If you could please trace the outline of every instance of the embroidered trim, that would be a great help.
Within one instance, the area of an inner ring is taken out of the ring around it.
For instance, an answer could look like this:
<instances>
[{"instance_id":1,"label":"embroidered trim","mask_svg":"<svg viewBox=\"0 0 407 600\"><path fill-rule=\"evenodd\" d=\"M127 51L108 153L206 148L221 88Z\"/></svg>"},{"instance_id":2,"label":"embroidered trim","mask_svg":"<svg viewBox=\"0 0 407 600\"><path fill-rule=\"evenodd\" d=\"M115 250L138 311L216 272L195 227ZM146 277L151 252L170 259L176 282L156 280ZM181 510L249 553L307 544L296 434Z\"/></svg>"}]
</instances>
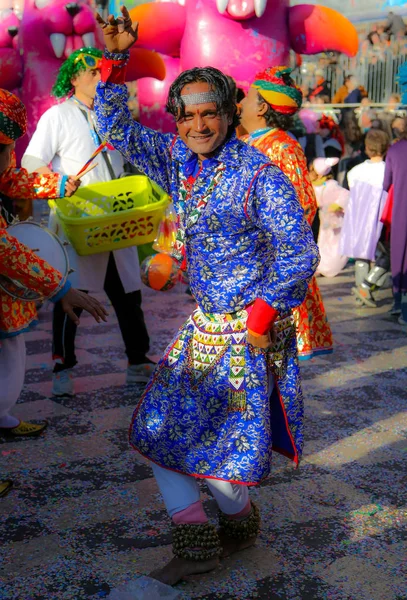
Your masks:
<instances>
[{"instance_id":1,"label":"embroidered trim","mask_svg":"<svg viewBox=\"0 0 407 600\"><path fill-rule=\"evenodd\" d=\"M215 188L221 179L226 166L221 163L215 168L215 173L204 195L198 201L195 207L190 207L188 201L192 198L193 188L196 178L191 183L185 175L181 175L180 186L180 201L178 205L178 226L174 248L171 255L181 264L181 269L186 270L186 264L185 235L186 230L194 225L198 220L206 206Z\"/></svg>"}]
</instances>

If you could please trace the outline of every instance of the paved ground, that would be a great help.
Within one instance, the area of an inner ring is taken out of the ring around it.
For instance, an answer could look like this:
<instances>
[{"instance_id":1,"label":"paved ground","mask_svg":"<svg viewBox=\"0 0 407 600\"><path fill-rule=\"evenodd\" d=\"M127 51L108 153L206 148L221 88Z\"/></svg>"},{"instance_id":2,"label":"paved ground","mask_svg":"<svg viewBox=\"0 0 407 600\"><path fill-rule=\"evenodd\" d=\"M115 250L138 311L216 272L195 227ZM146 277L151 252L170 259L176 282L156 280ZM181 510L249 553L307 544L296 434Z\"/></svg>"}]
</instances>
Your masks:
<instances>
[{"instance_id":1,"label":"paved ground","mask_svg":"<svg viewBox=\"0 0 407 600\"><path fill-rule=\"evenodd\" d=\"M398 600L407 598L406 532L407 370L407 333L388 317L389 292L383 292L379 310L356 309L350 296L351 276L349 271L334 280L321 282L337 345L335 354L302 366L306 399L306 452L300 470L294 471L285 459L276 457L272 477L252 493L261 508L264 524L256 547L224 562L218 572L179 585L183 598L219 599ZM0 502L3 523L0 530L3 583L0 588L0 598L14 600L104 598L120 583L143 574L170 558L170 526L149 467L127 444L127 429L140 389L124 387L125 360L115 318L100 327L87 318L83 318L78 341L80 364L77 368L77 398L50 400L50 312L43 312L39 328L27 336L28 364L26 383L18 408L19 416L29 419L48 418L50 426L43 438L0 444L1 472L17 481L14 490ZM191 311L193 303L181 288L165 294L145 293L145 309L152 337L152 354L158 356L177 327ZM214 502L206 493L206 508L215 516Z\"/></svg>"}]
</instances>

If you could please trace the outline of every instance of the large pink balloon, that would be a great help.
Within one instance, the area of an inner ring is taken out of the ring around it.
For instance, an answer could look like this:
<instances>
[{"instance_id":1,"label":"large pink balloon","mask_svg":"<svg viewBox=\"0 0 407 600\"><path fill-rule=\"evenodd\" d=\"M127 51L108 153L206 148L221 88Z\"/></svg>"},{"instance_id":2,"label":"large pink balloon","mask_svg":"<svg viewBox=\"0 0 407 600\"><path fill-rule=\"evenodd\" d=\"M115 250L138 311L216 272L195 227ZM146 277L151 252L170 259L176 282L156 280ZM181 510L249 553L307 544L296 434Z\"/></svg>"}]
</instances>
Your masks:
<instances>
[{"instance_id":1,"label":"large pink balloon","mask_svg":"<svg viewBox=\"0 0 407 600\"><path fill-rule=\"evenodd\" d=\"M22 59L18 50L18 34L20 22L16 14L9 9L3 8L0 13L0 87L11 91L20 86L22 79L23 72L22 63Z\"/></svg>"},{"instance_id":2,"label":"large pink balloon","mask_svg":"<svg viewBox=\"0 0 407 600\"><path fill-rule=\"evenodd\" d=\"M187 13L186 26L181 45L181 66L182 70L198 66L212 66L218 68L235 79L239 87L247 89L252 82L256 73L270 66L288 63L290 46L288 26L288 12L289 0L268 0L266 10L261 18L256 18L253 0L232 0L224 16L219 13L215 0L187 0Z\"/></svg>"},{"instance_id":3,"label":"large pink balloon","mask_svg":"<svg viewBox=\"0 0 407 600\"><path fill-rule=\"evenodd\" d=\"M140 22L140 45L174 56L177 52L177 40L180 36L180 70L196 67L213 66L234 78L238 86L246 90L250 85L258 72L268 67L288 64L290 47L298 53L312 54L328 50L336 50L353 56L355 48L356 31L352 24L338 12L316 6L302 5L290 8L288 0L185 0L185 17L180 7L168 12L168 4L155 3L137 7L133 12ZM164 84L139 85L140 91L139 97L141 106L147 106L148 119L142 111L141 118L143 123L153 125L162 121L162 106L165 100L163 90L168 89L172 77L168 73ZM160 117L152 117L156 107ZM166 13L167 19L160 18Z\"/></svg>"},{"instance_id":4,"label":"large pink balloon","mask_svg":"<svg viewBox=\"0 0 407 600\"><path fill-rule=\"evenodd\" d=\"M165 111L165 106L170 85L180 73L180 59L162 55L166 68L166 77L164 81L160 81L152 78L143 78L138 81L138 98L140 106L140 122L146 126L164 132L175 132L175 127L174 118Z\"/></svg>"}]
</instances>

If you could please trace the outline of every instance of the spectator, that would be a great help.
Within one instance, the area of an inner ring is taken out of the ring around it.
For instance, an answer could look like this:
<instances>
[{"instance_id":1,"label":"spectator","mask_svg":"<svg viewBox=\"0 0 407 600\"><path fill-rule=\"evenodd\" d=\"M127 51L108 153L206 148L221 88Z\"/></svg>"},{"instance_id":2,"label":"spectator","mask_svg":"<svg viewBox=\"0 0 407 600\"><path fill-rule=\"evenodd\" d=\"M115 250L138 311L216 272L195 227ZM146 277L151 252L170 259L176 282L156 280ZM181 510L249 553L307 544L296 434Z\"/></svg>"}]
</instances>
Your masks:
<instances>
[{"instance_id":1,"label":"spectator","mask_svg":"<svg viewBox=\"0 0 407 600\"><path fill-rule=\"evenodd\" d=\"M331 92L330 87L328 83L325 78L323 70L317 69L315 72L316 82L315 87L311 91L308 96L309 101L316 104L316 99L321 97L325 98L323 102L324 104L326 99L329 102L331 96Z\"/></svg>"},{"instance_id":2,"label":"spectator","mask_svg":"<svg viewBox=\"0 0 407 600\"><path fill-rule=\"evenodd\" d=\"M389 98L388 103L385 109L378 112L377 118L381 120L383 124L383 129L389 136L390 140L394 139L393 138L392 129L392 123L395 119L396 113L398 109L400 102L400 96L397 94L392 94ZM404 123L403 118L402 121Z\"/></svg>"},{"instance_id":3,"label":"spectator","mask_svg":"<svg viewBox=\"0 0 407 600\"><path fill-rule=\"evenodd\" d=\"M317 133L319 117L317 113L309 109L302 109L298 115L298 119L303 125L305 130L301 131L299 127L295 130L292 131L301 145L307 160L308 169L315 158L321 157L324 158L325 154L322 137Z\"/></svg>"},{"instance_id":4,"label":"spectator","mask_svg":"<svg viewBox=\"0 0 407 600\"><path fill-rule=\"evenodd\" d=\"M326 158L336 158L341 159L344 153L345 147L345 141L343 135L340 130L338 125L333 118L325 115L323 115L319 121L319 128L318 132L323 139L324 150ZM331 169L335 179L336 179L338 174L338 164Z\"/></svg>"},{"instance_id":5,"label":"spectator","mask_svg":"<svg viewBox=\"0 0 407 600\"><path fill-rule=\"evenodd\" d=\"M332 100L333 104L342 104L345 102L345 98L348 96L349 92L349 88L351 84L352 79L354 79L354 75L349 75L347 76L346 76L343 84L337 91L334 96Z\"/></svg>"},{"instance_id":6,"label":"spectator","mask_svg":"<svg viewBox=\"0 0 407 600\"><path fill-rule=\"evenodd\" d=\"M344 125L342 129L344 133L346 142L346 149L345 156L352 156L361 149L362 141L362 132L358 124L358 121L353 110L346 119Z\"/></svg>"},{"instance_id":7,"label":"spectator","mask_svg":"<svg viewBox=\"0 0 407 600\"><path fill-rule=\"evenodd\" d=\"M360 103L362 99L367 96L367 92L364 87L360 85L355 75L350 74L345 78L344 83L338 90L334 96L333 101L334 104L351 103Z\"/></svg>"},{"instance_id":8,"label":"spectator","mask_svg":"<svg viewBox=\"0 0 407 600\"><path fill-rule=\"evenodd\" d=\"M404 133L405 133L405 127L406 123L405 118L401 117L397 117L392 121L391 125L392 135L393 142L395 142L402 138Z\"/></svg>"},{"instance_id":9,"label":"spectator","mask_svg":"<svg viewBox=\"0 0 407 600\"><path fill-rule=\"evenodd\" d=\"M391 11L388 15L387 21L384 27L384 31L389 35L389 40L392 35L395 38L404 37L406 34L406 26L401 16L396 14Z\"/></svg>"},{"instance_id":10,"label":"spectator","mask_svg":"<svg viewBox=\"0 0 407 600\"><path fill-rule=\"evenodd\" d=\"M367 133L372 126L372 122L376 117L376 113L370 106L370 99L364 97L361 102L360 108L356 110L356 114L358 118L358 124L360 128L363 133Z\"/></svg>"}]
</instances>

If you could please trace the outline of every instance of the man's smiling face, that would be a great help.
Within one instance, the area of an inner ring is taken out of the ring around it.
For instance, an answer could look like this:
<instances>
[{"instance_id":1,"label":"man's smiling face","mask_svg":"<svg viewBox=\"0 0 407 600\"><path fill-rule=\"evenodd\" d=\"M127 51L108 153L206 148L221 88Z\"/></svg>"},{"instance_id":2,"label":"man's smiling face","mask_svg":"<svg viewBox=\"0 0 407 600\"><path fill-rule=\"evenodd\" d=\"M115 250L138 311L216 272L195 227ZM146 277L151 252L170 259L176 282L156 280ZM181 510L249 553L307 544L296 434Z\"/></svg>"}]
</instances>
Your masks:
<instances>
[{"instance_id":1,"label":"man's smiling face","mask_svg":"<svg viewBox=\"0 0 407 600\"><path fill-rule=\"evenodd\" d=\"M228 115L219 113L215 102L206 102L208 103L191 104L185 105L185 115L178 117L177 122L178 133L187 146L202 159L211 157L221 144L225 141L232 118ZM201 94L211 92L211 88L209 84L205 82L194 82L183 87L181 91L181 96L193 94Z\"/></svg>"}]
</instances>

